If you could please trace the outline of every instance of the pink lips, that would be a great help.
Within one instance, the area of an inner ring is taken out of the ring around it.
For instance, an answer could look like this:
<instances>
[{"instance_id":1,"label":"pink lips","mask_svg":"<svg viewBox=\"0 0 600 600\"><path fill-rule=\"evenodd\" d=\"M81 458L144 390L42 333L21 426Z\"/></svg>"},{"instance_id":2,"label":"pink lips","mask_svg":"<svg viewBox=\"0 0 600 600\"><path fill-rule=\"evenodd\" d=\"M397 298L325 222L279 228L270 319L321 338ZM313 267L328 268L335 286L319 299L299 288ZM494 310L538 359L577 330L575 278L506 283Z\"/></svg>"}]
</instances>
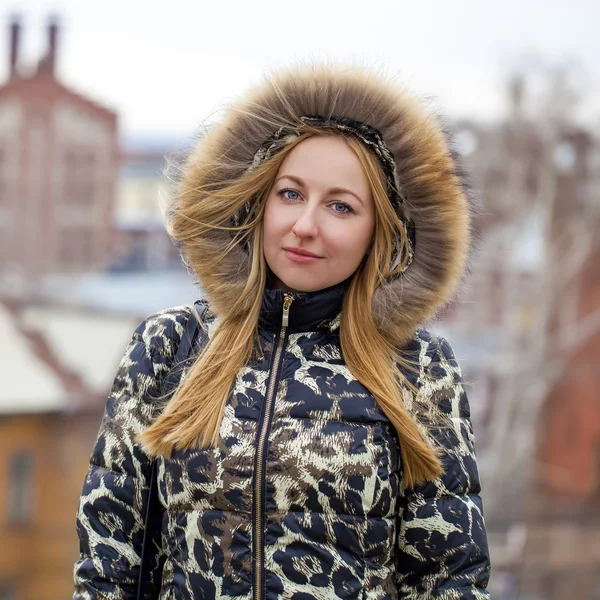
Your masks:
<instances>
[{"instance_id":1,"label":"pink lips","mask_svg":"<svg viewBox=\"0 0 600 600\"><path fill-rule=\"evenodd\" d=\"M286 247L283 248L285 252L287 257L291 260L295 262L302 263L313 263L323 258L314 254L302 249L296 248Z\"/></svg>"}]
</instances>

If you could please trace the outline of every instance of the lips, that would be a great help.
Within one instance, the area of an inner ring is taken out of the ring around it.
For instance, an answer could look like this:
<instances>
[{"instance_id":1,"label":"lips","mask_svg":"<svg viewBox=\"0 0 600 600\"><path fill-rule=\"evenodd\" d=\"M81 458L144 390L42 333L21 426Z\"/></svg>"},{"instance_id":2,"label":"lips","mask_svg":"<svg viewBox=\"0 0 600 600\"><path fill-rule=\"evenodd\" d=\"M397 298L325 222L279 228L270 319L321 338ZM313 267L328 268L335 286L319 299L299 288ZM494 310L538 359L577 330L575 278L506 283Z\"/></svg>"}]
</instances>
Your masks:
<instances>
[{"instance_id":1,"label":"lips","mask_svg":"<svg viewBox=\"0 0 600 600\"><path fill-rule=\"evenodd\" d=\"M323 258L314 254L302 249L296 248L284 248L285 254L288 260L294 263L302 264L306 265L315 264Z\"/></svg>"},{"instance_id":2,"label":"lips","mask_svg":"<svg viewBox=\"0 0 600 600\"><path fill-rule=\"evenodd\" d=\"M317 259L322 257L320 256L303 249L299 248L289 247L284 247L283 249L287 252L302 256L309 257Z\"/></svg>"}]
</instances>

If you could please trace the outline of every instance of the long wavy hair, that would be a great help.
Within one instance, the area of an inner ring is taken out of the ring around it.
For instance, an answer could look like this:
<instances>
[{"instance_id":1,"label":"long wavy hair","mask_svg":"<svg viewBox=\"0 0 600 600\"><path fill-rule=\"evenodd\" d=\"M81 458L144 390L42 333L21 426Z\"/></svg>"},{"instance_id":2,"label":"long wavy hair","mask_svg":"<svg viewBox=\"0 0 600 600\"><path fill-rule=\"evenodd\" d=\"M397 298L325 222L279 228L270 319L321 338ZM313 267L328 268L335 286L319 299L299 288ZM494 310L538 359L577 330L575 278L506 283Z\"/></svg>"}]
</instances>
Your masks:
<instances>
[{"instance_id":1,"label":"long wavy hair","mask_svg":"<svg viewBox=\"0 0 600 600\"><path fill-rule=\"evenodd\" d=\"M350 371L372 394L397 431L403 461L405 487L438 477L443 471L439 453L429 441L425 429L408 410L403 401L403 390L417 391L398 366L414 369L414 365L395 346L384 325L374 320L371 302L375 289L395 274L391 270L394 236L403 230L388 197L384 173L377 159L359 140L338 130L302 124L300 135L274 156L249 173L237 178L194 188L192 197L180 198L176 211L171 214L169 233L182 247L189 265L196 273L202 285L213 290L229 285L222 276L223 262L238 244L249 244L251 267L249 276L241 293L226 314L220 314L218 326L160 415L138 438L145 451L154 456L169 456L173 450L186 450L219 444L220 426L229 394L240 369L247 365L258 342L258 323L268 271L263 251L263 219L265 203L284 160L300 142L312 136L341 135L356 154L367 176L375 204L375 228L372 243L364 259L350 280L344 296L339 333L343 356ZM231 219L252 198L256 209L247 221L234 228ZM224 230L231 232L231 243L217 249L214 240ZM406 259L395 268L402 269ZM409 241L402 239L405 248Z\"/></svg>"}]
</instances>

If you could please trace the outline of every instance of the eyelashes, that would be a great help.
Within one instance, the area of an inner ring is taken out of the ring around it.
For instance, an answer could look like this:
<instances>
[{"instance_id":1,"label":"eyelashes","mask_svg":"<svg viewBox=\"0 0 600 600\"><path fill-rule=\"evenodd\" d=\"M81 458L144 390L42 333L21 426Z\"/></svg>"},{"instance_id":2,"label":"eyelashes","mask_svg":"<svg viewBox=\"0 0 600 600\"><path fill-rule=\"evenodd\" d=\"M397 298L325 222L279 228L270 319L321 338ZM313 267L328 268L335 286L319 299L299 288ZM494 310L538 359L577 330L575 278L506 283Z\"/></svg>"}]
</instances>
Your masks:
<instances>
[{"instance_id":1,"label":"eyelashes","mask_svg":"<svg viewBox=\"0 0 600 600\"><path fill-rule=\"evenodd\" d=\"M300 196L298 192L294 190L287 188L285 188L277 192L277 195L283 198L288 200L292 200L299 199ZM287 193L290 192L297 195L299 197L297 198L288 198L283 195Z\"/></svg>"},{"instance_id":2,"label":"eyelashes","mask_svg":"<svg viewBox=\"0 0 600 600\"><path fill-rule=\"evenodd\" d=\"M277 195L286 201L291 202L301 199L301 196L299 192L290 188L283 188L277 192ZM350 205L344 202L340 201L334 201L327 206L334 206L341 207L345 210L338 210L334 209L335 214L344 215L350 214L355 212ZM291 198L285 195L288 193L295 194L297 197Z\"/></svg>"}]
</instances>

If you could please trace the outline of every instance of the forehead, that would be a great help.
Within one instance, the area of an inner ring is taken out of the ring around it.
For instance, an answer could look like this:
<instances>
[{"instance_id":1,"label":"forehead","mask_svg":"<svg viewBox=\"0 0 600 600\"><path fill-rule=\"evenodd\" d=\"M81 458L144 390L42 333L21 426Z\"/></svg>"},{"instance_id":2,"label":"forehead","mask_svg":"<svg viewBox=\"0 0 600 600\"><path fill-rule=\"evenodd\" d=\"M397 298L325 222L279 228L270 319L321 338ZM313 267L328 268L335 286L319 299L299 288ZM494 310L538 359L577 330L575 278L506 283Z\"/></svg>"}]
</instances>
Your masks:
<instances>
[{"instance_id":1,"label":"forehead","mask_svg":"<svg viewBox=\"0 0 600 600\"><path fill-rule=\"evenodd\" d=\"M316 136L303 141L296 146L285 158L279 170L278 176L287 174L299 176L309 185L317 185L321 184L333 186L342 184L356 187L364 193L368 188L368 180L363 168L354 150L339 136Z\"/></svg>"}]
</instances>

